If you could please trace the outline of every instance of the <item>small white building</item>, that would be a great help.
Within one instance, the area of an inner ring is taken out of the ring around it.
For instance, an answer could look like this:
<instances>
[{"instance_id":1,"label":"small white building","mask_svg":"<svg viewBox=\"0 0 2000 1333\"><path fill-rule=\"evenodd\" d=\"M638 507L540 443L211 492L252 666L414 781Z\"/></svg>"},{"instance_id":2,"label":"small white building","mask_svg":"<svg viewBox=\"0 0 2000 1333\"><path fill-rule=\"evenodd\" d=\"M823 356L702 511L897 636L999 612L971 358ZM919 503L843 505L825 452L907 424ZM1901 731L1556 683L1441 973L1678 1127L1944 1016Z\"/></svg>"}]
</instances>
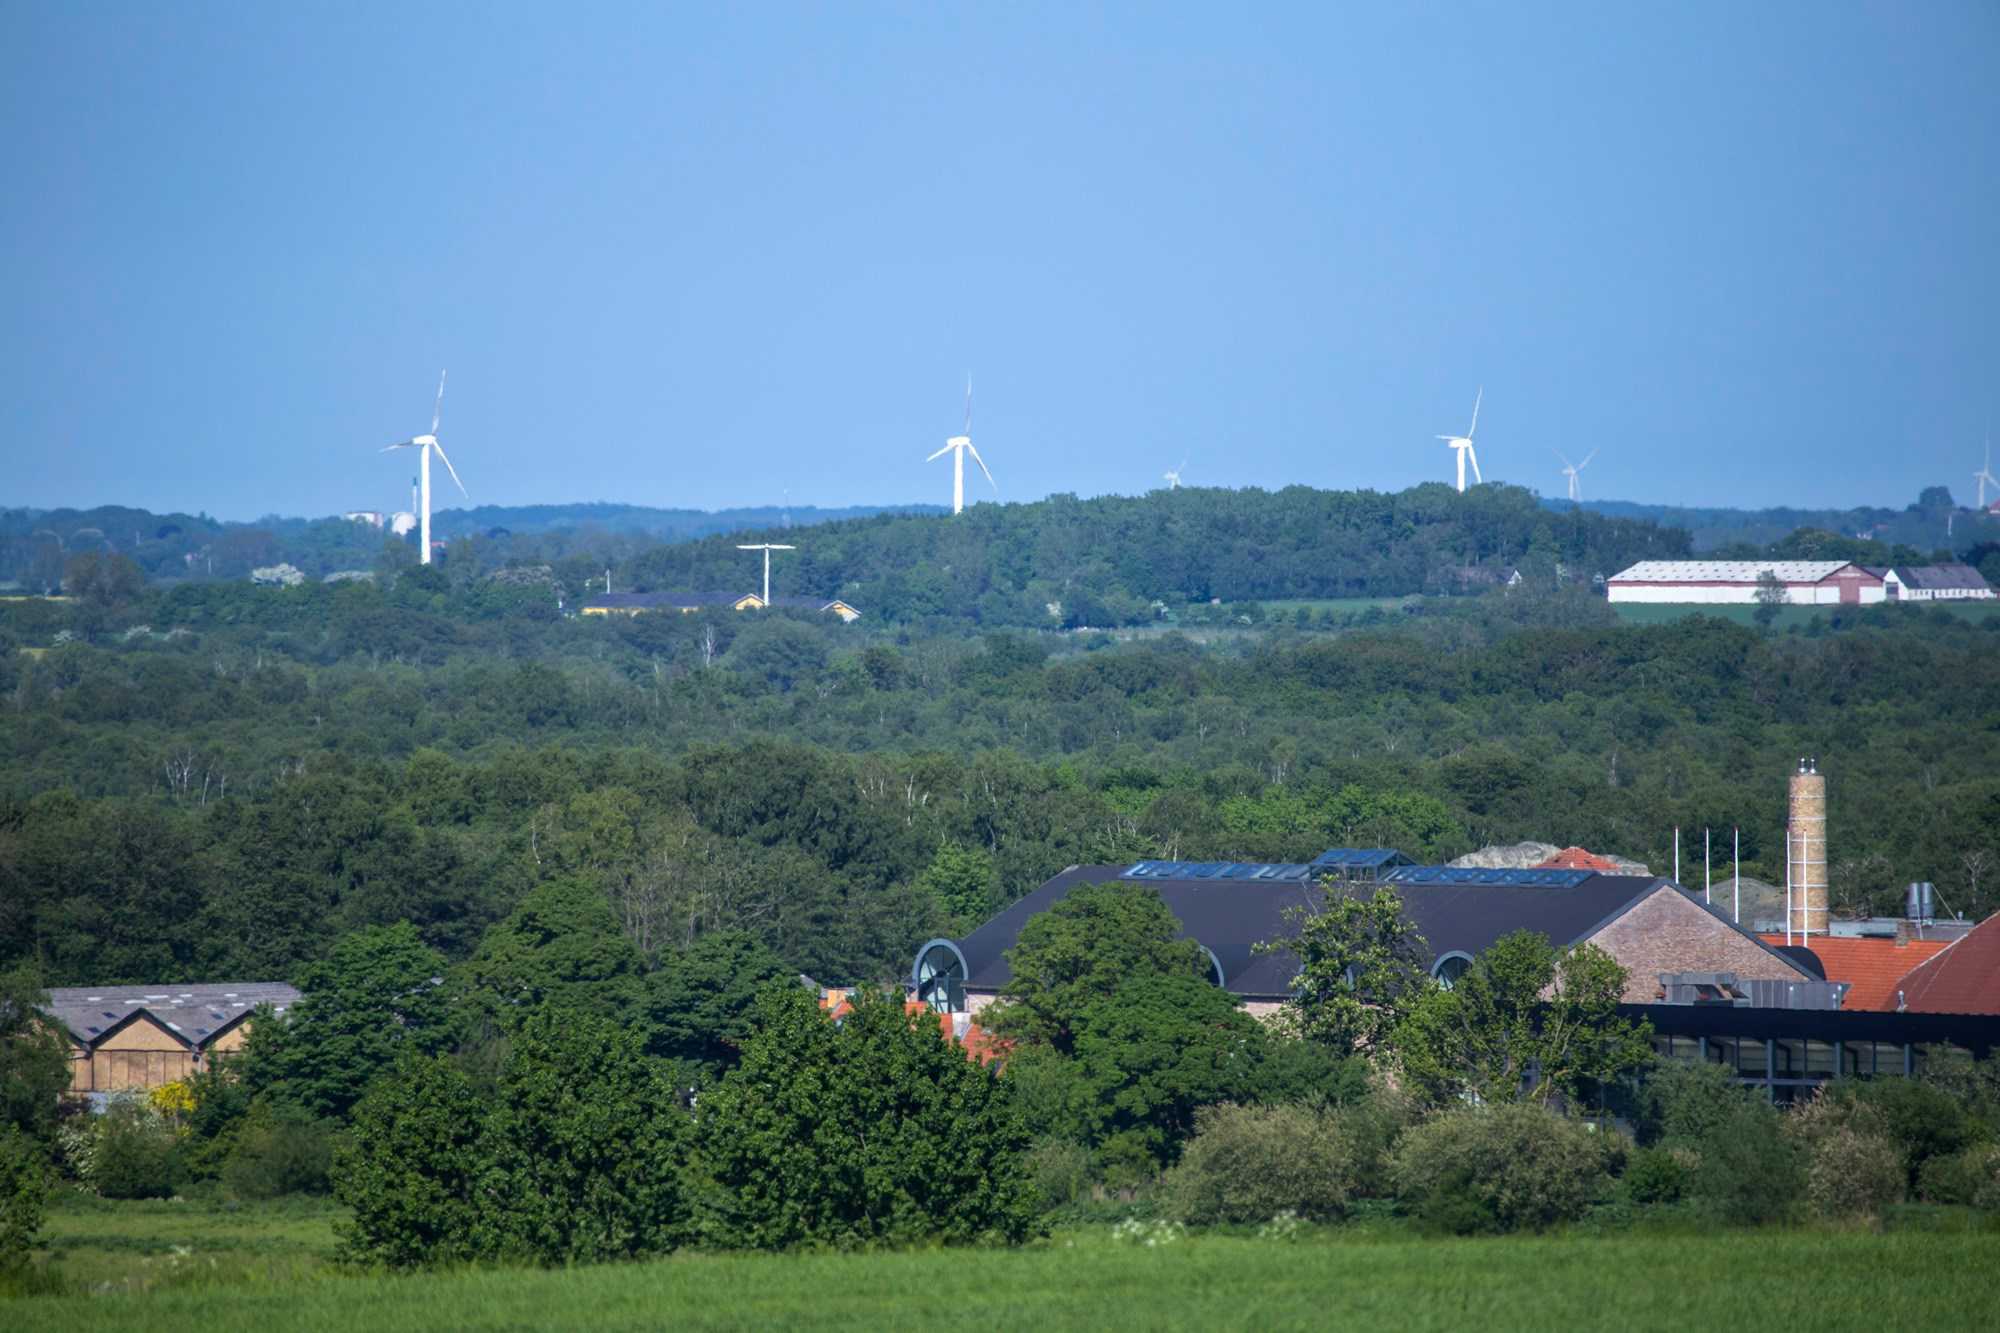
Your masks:
<instances>
[{"instance_id":1,"label":"small white building","mask_svg":"<svg viewBox=\"0 0 2000 1333\"><path fill-rule=\"evenodd\" d=\"M1977 569L1969 565L1953 563L1881 571L1890 601L1972 600L1994 600L1995 591Z\"/></svg>"},{"instance_id":2,"label":"small white building","mask_svg":"<svg viewBox=\"0 0 2000 1333\"><path fill-rule=\"evenodd\" d=\"M1878 603L1886 599L1884 575L1845 561L1688 561L1642 561L1607 580L1607 599L1614 603L1708 604L1755 604L1761 577L1770 573L1783 584L1788 605L1853 605Z\"/></svg>"}]
</instances>

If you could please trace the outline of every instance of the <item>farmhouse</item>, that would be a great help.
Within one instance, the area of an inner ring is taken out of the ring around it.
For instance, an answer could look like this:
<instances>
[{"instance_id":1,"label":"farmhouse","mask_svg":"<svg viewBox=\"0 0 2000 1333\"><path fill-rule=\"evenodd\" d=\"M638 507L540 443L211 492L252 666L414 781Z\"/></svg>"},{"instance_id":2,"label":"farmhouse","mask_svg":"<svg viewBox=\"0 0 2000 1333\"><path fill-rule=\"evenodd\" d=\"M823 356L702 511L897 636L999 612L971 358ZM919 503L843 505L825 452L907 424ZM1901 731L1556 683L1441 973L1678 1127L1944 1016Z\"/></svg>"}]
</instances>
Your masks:
<instances>
[{"instance_id":1,"label":"farmhouse","mask_svg":"<svg viewBox=\"0 0 2000 1333\"><path fill-rule=\"evenodd\" d=\"M1994 600L1995 592L1977 568L1961 563L1870 571L1880 573L1884 580L1886 601Z\"/></svg>"},{"instance_id":2,"label":"farmhouse","mask_svg":"<svg viewBox=\"0 0 2000 1333\"><path fill-rule=\"evenodd\" d=\"M1560 948L1589 942L1608 951L1630 973L1625 1001L1644 1005L1666 997L1667 976L1728 974L1733 983L1771 998L1771 987L1789 988L1784 999L1837 1004L1838 998L1810 959L1771 946L1710 909L1666 877L1606 874L1587 869L1509 870L1415 865L1389 849L1333 849L1308 864L1154 861L1069 868L961 939L932 939L918 951L910 974L914 997L943 1011L976 1013L993 1000L1012 977L1005 957L1029 919L1085 884L1120 882L1154 888L1209 958L1216 984L1238 996L1253 1014L1273 1014L1289 996L1299 962L1289 951L1258 947L1294 933L1290 913L1315 910L1324 900L1323 878L1345 878L1354 892L1373 893L1375 884L1392 887L1430 948L1426 966L1446 985L1463 973L1478 953L1515 929L1541 932Z\"/></svg>"},{"instance_id":3,"label":"farmhouse","mask_svg":"<svg viewBox=\"0 0 2000 1333\"><path fill-rule=\"evenodd\" d=\"M1607 580L1607 599L1614 603L1718 604L1755 604L1762 577L1773 575L1783 587L1785 603L1796 605L1854 605L1878 603L1886 599L1884 574L1844 561L1641 561Z\"/></svg>"},{"instance_id":4,"label":"farmhouse","mask_svg":"<svg viewBox=\"0 0 2000 1333\"><path fill-rule=\"evenodd\" d=\"M62 1026L71 1044L71 1093L93 1095L147 1090L185 1077L205 1067L211 1056L239 1049L247 1039L250 1015L261 1004L281 1013L299 999L299 992L287 984L259 982L182 985L101 986L50 989L48 1011Z\"/></svg>"}]
</instances>

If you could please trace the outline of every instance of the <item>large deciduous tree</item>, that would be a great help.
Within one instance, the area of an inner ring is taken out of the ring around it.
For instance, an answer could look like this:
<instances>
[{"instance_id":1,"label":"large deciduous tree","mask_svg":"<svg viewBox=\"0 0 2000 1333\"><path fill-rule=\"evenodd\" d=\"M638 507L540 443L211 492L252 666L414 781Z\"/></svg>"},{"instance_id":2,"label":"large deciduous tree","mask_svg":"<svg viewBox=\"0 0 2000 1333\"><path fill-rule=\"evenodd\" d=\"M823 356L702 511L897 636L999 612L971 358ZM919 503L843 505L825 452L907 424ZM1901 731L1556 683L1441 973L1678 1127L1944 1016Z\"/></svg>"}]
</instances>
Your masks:
<instances>
[{"instance_id":1,"label":"large deciduous tree","mask_svg":"<svg viewBox=\"0 0 2000 1333\"><path fill-rule=\"evenodd\" d=\"M759 997L759 1027L746 1044L741 1061L716 1090L702 1095L695 1124L704 1173L699 1200L702 1236L715 1245L752 1248L918 1242L1020 1241L1036 1228L1036 1209L1020 1158L1030 1139L1002 1081L942 1036L933 1013L908 1014L897 999L861 991L840 1021L831 1020L802 987L778 985Z\"/></svg>"},{"instance_id":2,"label":"large deciduous tree","mask_svg":"<svg viewBox=\"0 0 2000 1333\"><path fill-rule=\"evenodd\" d=\"M1328 883L1320 908L1295 914L1296 935L1278 943L1298 956L1300 968L1286 1016L1302 1037L1334 1046L1340 1052L1376 1048L1432 984L1423 965L1430 949L1405 912L1400 896L1387 886L1360 888Z\"/></svg>"},{"instance_id":3,"label":"large deciduous tree","mask_svg":"<svg viewBox=\"0 0 2000 1333\"><path fill-rule=\"evenodd\" d=\"M1211 970L1200 945L1181 937L1181 925L1153 888L1119 883L1079 887L1049 909L1030 918L1007 955L1012 975L1002 994L1004 1004L989 1011L988 1023L998 1032L1028 1043L1046 1043L1065 1055L1073 1052L1079 1015L1091 1004L1110 997L1130 979L1149 976L1204 978Z\"/></svg>"},{"instance_id":4,"label":"large deciduous tree","mask_svg":"<svg viewBox=\"0 0 2000 1333\"><path fill-rule=\"evenodd\" d=\"M1542 934L1521 930L1503 937L1480 955L1451 988L1433 987L1413 1006L1393 1034L1395 1050L1410 1087L1436 1105L1472 1098L1484 1101L1586 1099L1608 1081L1651 1062L1651 1026L1622 1019L1616 1012L1625 985L1626 971L1605 951L1587 943L1558 952Z\"/></svg>"},{"instance_id":5,"label":"large deciduous tree","mask_svg":"<svg viewBox=\"0 0 2000 1333\"><path fill-rule=\"evenodd\" d=\"M327 958L304 968L296 977L303 998L282 1017L265 1014L252 1024L243 1059L246 1081L257 1091L318 1116L344 1118L376 1076L392 1066L403 1050L432 1054L447 1043L446 1009L440 986L445 959L423 943L413 926L368 927L338 938Z\"/></svg>"}]
</instances>

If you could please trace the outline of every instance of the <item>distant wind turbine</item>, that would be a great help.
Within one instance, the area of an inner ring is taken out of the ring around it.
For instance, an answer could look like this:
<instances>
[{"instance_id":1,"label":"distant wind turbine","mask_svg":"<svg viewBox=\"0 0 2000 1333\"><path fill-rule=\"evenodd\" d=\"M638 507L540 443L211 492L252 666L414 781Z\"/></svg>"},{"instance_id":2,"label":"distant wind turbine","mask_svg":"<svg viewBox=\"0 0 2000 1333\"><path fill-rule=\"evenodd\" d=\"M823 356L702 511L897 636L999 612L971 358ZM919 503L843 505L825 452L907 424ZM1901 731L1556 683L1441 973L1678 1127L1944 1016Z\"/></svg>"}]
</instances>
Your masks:
<instances>
[{"instance_id":1,"label":"distant wind turbine","mask_svg":"<svg viewBox=\"0 0 2000 1333\"><path fill-rule=\"evenodd\" d=\"M972 414L972 384L968 375L964 432L960 436L951 437L943 447L928 457L925 462L934 461L948 452L953 453L953 515L961 513L964 506L964 473L963 466L965 455L968 451L997 494L997 485L972 442L969 434Z\"/></svg>"},{"instance_id":2,"label":"distant wind turbine","mask_svg":"<svg viewBox=\"0 0 2000 1333\"><path fill-rule=\"evenodd\" d=\"M1469 456L1471 461L1475 482L1483 485L1473 440L1480 404L1483 399L1483 385L1476 396L1471 424L1464 436L1439 435L1435 437L1444 441L1456 451L1456 488L1462 494L1466 488L1466 465Z\"/></svg>"},{"instance_id":3,"label":"distant wind turbine","mask_svg":"<svg viewBox=\"0 0 2000 1333\"><path fill-rule=\"evenodd\" d=\"M758 550L763 552L763 603L767 608L771 605L770 584L770 564L771 552L775 550L791 551L796 550L797 546L789 545L764 543L760 544L739 544L737 549L750 550Z\"/></svg>"},{"instance_id":4,"label":"distant wind turbine","mask_svg":"<svg viewBox=\"0 0 2000 1333\"><path fill-rule=\"evenodd\" d=\"M432 426L429 433L384 447L381 451L388 452L401 448L414 447L420 450L419 513L421 564L432 564L430 455L434 451L468 501L469 494L442 448L437 435L441 419L441 406L445 385L445 373L441 372Z\"/></svg>"},{"instance_id":5,"label":"distant wind turbine","mask_svg":"<svg viewBox=\"0 0 2000 1333\"><path fill-rule=\"evenodd\" d=\"M1980 471L1973 475L1978 487L1978 508L1984 510L1987 506L1986 488L1990 484L2000 491L2000 477L1995 477L1991 470L1991 448L1990 439L1986 442L1985 461Z\"/></svg>"},{"instance_id":6,"label":"distant wind turbine","mask_svg":"<svg viewBox=\"0 0 2000 1333\"><path fill-rule=\"evenodd\" d=\"M1568 499L1572 502L1581 501L1579 474L1595 456L1599 450L1594 449L1581 463L1572 465L1560 451L1551 449L1564 464L1562 471L1567 480Z\"/></svg>"},{"instance_id":7,"label":"distant wind turbine","mask_svg":"<svg viewBox=\"0 0 2000 1333\"><path fill-rule=\"evenodd\" d=\"M1187 464L1185 457L1182 464L1164 473L1164 479L1168 484L1169 490L1178 489L1182 486L1182 475Z\"/></svg>"}]
</instances>

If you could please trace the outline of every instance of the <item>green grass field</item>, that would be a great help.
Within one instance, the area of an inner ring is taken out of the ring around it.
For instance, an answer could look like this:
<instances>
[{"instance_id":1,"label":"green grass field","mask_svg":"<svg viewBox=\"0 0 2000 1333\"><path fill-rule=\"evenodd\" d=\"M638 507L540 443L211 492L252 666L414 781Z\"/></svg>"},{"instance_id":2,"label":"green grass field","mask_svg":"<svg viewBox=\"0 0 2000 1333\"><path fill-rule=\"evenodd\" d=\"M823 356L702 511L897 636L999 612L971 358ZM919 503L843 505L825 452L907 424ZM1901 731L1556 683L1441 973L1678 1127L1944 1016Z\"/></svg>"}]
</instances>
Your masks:
<instances>
[{"instance_id":1,"label":"green grass field","mask_svg":"<svg viewBox=\"0 0 2000 1333\"><path fill-rule=\"evenodd\" d=\"M1746 605L1645 604L1617 603L1613 608L1622 624L1649 625L1668 623L1700 614L1727 619L1746 626L1754 625L1754 607ZM1920 613L1934 608L1978 624L2000 615L2000 601L1979 602L1939 602L1910 608ZM1786 606L1780 609L1774 628L1781 631L1793 628L1805 629L1816 616L1828 618L1838 608L1826 607Z\"/></svg>"},{"instance_id":2,"label":"green grass field","mask_svg":"<svg viewBox=\"0 0 2000 1333\"><path fill-rule=\"evenodd\" d=\"M647 1264L550 1271L476 1271L404 1277L337 1275L328 1264L336 1212L323 1205L244 1208L166 1204L62 1206L48 1230L55 1259L79 1289L68 1295L0 1301L0 1326L11 1330L362 1329L370 1333L447 1328L878 1328L944 1324L980 1329L1392 1327L1396 1328L1715 1328L1790 1310L1819 1329L1990 1327L1994 1234L1964 1231L1635 1233L1490 1240L1435 1240L1360 1230L1321 1231L1291 1243L1209 1234L1151 1248L1117 1243L1107 1226L1085 1227L1019 1250L745 1256L687 1255Z\"/></svg>"}]
</instances>

